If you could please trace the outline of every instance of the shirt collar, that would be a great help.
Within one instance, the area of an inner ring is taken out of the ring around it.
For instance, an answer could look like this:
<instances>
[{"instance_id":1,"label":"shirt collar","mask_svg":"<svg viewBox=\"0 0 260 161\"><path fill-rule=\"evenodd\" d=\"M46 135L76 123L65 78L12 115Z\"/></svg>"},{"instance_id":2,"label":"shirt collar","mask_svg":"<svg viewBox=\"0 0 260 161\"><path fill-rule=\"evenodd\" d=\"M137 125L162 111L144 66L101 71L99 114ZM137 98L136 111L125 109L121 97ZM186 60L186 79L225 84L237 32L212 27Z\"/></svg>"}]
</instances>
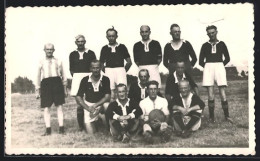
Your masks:
<instances>
[{"instance_id":1,"label":"shirt collar","mask_svg":"<svg viewBox=\"0 0 260 161\"><path fill-rule=\"evenodd\" d=\"M116 47L117 47L121 44L119 43L118 43L114 46L113 46L109 44L106 45L111 48Z\"/></svg>"},{"instance_id":2,"label":"shirt collar","mask_svg":"<svg viewBox=\"0 0 260 161\"><path fill-rule=\"evenodd\" d=\"M176 70L173 74L173 75L175 79L175 83L178 83L179 82L177 77ZM185 77L186 79L186 76L184 72L183 74L182 81Z\"/></svg>"},{"instance_id":3,"label":"shirt collar","mask_svg":"<svg viewBox=\"0 0 260 161\"><path fill-rule=\"evenodd\" d=\"M150 39L146 42L145 43L142 39L141 42L143 44L148 44L153 40L151 39Z\"/></svg>"},{"instance_id":4,"label":"shirt collar","mask_svg":"<svg viewBox=\"0 0 260 161\"><path fill-rule=\"evenodd\" d=\"M182 42L185 43L186 43L186 40L185 39L181 39ZM169 43L171 44L173 41L174 40L170 40Z\"/></svg>"},{"instance_id":5,"label":"shirt collar","mask_svg":"<svg viewBox=\"0 0 260 161\"><path fill-rule=\"evenodd\" d=\"M143 88L142 87L140 84L140 81L138 77L138 85L141 89L146 89L146 86Z\"/></svg>"},{"instance_id":6,"label":"shirt collar","mask_svg":"<svg viewBox=\"0 0 260 161\"><path fill-rule=\"evenodd\" d=\"M124 106L120 103L119 99L116 99L116 103L117 102L119 106L123 107L130 106L129 105L129 99L127 97L127 103L124 105L126 106Z\"/></svg>"},{"instance_id":7,"label":"shirt collar","mask_svg":"<svg viewBox=\"0 0 260 161\"><path fill-rule=\"evenodd\" d=\"M219 43L221 41L218 40L215 44L215 45ZM208 43L212 45L213 43L212 44L209 40Z\"/></svg>"},{"instance_id":8,"label":"shirt collar","mask_svg":"<svg viewBox=\"0 0 260 161\"><path fill-rule=\"evenodd\" d=\"M100 77L98 81L101 81L103 77L103 74L101 72ZM92 79L91 78L92 74L90 75L89 76L88 82L93 82L91 81Z\"/></svg>"}]
</instances>

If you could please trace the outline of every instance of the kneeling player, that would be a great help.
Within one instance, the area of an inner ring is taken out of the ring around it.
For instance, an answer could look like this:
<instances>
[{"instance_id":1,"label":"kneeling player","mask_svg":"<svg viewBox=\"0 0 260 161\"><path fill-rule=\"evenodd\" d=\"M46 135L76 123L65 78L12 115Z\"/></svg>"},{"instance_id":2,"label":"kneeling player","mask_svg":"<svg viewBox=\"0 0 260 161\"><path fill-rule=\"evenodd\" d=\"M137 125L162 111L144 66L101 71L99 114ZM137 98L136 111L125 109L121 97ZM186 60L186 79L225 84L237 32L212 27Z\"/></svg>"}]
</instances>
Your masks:
<instances>
[{"instance_id":1,"label":"kneeling player","mask_svg":"<svg viewBox=\"0 0 260 161\"><path fill-rule=\"evenodd\" d=\"M97 60L92 60L90 69L92 73L91 75L85 77L81 80L80 87L78 91L76 99L78 104L82 106L84 109L84 118L87 132L91 134L92 134L97 131L96 130L95 122L98 120L99 116L101 116L102 119L105 124L106 120L104 115L100 115L102 109L105 110L108 105L108 103L110 99L110 94L111 92L110 87L110 83L109 78L101 74L101 63ZM82 99L85 94L85 100Z\"/></svg>"},{"instance_id":2,"label":"kneeling player","mask_svg":"<svg viewBox=\"0 0 260 161\"><path fill-rule=\"evenodd\" d=\"M106 112L106 117L109 119L110 131L115 141L121 141L125 143L129 141L130 139L130 134L134 134L138 129L140 127L139 124L139 118L142 114L142 111L138 104L134 101L128 98L127 97L127 86L124 84L119 84L116 86L116 90L118 99L110 104Z\"/></svg>"},{"instance_id":3,"label":"kneeling player","mask_svg":"<svg viewBox=\"0 0 260 161\"><path fill-rule=\"evenodd\" d=\"M175 130L177 130L178 134L185 138L189 137L192 131L194 131L198 130L201 124L201 113L205 106L204 102L196 95L192 93L191 94L190 88L189 81L185 80L181 80L179 83L179 88L180 94L178 97L174 97L172 101L173 101L173 109L172 107L173 113L173 121Z\"/></svg>"},{"instance_id":4,"label":"kneeling player","mask_svg":"<svg viewBox=\"0 0 260 161\"><path fill-rule=\"evenodd\" d=\"M154 81L149 81L147 87L148 91L148 95L145 99L140 102L140 106L143 112L142 118L143 122L143 132L144 138L147 143L152 143L153 141L153 135L160 135L161 139L162 142L166 142L170 139L172 131L171 127L167 125L169 113L168 108L168 103L166 99L161 97L157 95L158 91L158 82Z\"/></svg>"}]
</instances>

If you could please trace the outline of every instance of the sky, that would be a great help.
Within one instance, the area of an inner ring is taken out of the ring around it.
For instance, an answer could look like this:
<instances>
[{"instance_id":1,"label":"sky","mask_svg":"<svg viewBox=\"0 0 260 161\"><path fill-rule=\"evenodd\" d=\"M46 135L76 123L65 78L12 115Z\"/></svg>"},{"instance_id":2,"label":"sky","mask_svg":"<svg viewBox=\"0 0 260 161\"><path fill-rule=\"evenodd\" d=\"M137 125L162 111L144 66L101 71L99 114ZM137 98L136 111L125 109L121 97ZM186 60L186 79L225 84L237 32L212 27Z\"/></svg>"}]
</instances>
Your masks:
<instances>
[{"instance_id":1,"label":"sky","mask_svg":"<svg viewBox=\"0 0 260 161\"><path fill-rule=\"evenodd\" d=\"M151 29L151 38L160 42L162 49L172 38L169 33L171 24L178 23L182 31L181 38L189 41L192 44L198 59L201 46L208 40L205 30L207 26L212 24L218 26L218 39L225 42L229 51L231 60L228 66L232 65L237 66L239 71L243 70L247 71L249 61L249 57L254 54L253 48L254 44L253 37L253 5L248 3L243 4L191 5L147 6L96 6L92 7L88 6L80 7L22 7L15 8L11 7L6 9L6 29L5 33L6 53L6 72L7 76L12 82L17 76L27 77L36 82L38 64L40 59L44 58L45 54L43 50L44 44L49 43L53 43L55 47L54 56L62 60L63 62L67 77L71 78L69 71L69 54L76 49L75 38L78 34L83 34L86 38L86 47L94 51L98 59L102 47L108 43L106 36L106 30L114 26L118 33L118 42L126 45L133 63L133 45L142 39L139 32L141 25L149 25ZM127 74L137 75L138 69L134 62ZM168 72L161 62L159 70L164 73ZM195 66L202 70L197 61Z\"/></svg>"}]
</instances>

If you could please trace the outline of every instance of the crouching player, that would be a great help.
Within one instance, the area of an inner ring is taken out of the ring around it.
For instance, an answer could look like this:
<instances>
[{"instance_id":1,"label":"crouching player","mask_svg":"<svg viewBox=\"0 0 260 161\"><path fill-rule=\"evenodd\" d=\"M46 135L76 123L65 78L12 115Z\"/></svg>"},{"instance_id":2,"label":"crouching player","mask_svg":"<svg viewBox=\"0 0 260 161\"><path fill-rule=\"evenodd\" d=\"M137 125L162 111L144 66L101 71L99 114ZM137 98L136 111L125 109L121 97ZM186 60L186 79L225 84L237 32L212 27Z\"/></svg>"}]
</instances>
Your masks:
<instances>
[{"instance_id":1,"label":"crouching player","mask_svg":"<svg viewBox=\"0 0 260 161\"><path fill-rule=\"evenodd\" d=\"M81 81L79 89L77 95L76 99L77 103L83 107L84 109L84 117L86 129L87 133L88 133L92 134L96 132L97 128L95 122L99 119L99 115L104 123L106 123L105 115L101 115L102 111L105 111L109 103L111 90L110 89L110 83L109 78L101 74L101 63L97 60L93 60L91 63L90 71L93 72L88 76L84 77ZM85 100L82 99L85 94Z\"/></svg>"},{"instance_id":2,"label":"crouching player","mask_svg":"<svg viewBox=\"0 0 260 161\"><path fill-rule=\"evenodd\" d=\"M142 118L143 128L143 133L145 141L145 142L149 143L153 143L153 136L158 134L161 138L161 142L165 142L169 141L170 138L172 133L172 128L167 124L169 116L168 105L168 103L166 99L161 97L157 95L159 89L158 86L158 82L156 81L150 81L147 86L148 92L148 97L147 97L140 102L140 106L143 112Z\"/></svg>"},{"instance_id":3,"label":"crouching player","mask_svg":"<svg viewBox=\"0 0 260 161\"><path fill-rule=\"evenodd\" d=\"M189 81L185 80L181 80L179 83L179 87L180 95L172 99L173 103L173 109L172 107L173 113L173 122L175 130L177 130L178 135L183 136L181 137L185 138L189 137L192 131L194 131L198 130L201 124L201 113L205 106L204 102L196 95L191 92L190 88Z\"/></svg>"},{"instance_id":4,"label":"crouching player","mask_svg":"<svg viewBox=\"0 0 260 161\"><path fill-rule=\"evenodd\" d=\"M124 84L118 84L116 87L117 97L118 97L115 102L110 103L106 112L106 117L109 119L110 131L114 139L114 141L121 141L124 143L128 142L130 140L130 136L131 134L135 134L140 126L139 125L139 118L142 114L142 111L137 102L128 98L127 97L127 86Z\"/></svg>"}]
</instances>

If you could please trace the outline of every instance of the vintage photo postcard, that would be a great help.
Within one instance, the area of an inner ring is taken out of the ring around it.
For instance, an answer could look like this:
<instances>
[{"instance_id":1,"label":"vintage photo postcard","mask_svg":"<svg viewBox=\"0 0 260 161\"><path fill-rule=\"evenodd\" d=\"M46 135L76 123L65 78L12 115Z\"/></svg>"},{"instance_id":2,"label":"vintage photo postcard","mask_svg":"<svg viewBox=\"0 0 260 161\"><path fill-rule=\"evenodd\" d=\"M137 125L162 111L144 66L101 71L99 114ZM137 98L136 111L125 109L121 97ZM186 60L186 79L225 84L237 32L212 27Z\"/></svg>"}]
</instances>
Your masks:
<instances>
[{"instance_id":1,"label":"vintage photo postcard","mask_svg":"<svg viewBox=\"0 0 260 161\"><path fill-rule=\"evenodd\" d=\"M5 153L9 155L30 154L58 155L63 154L105 154L109 155L118 154L181 155L255 155L255 119L254 108L255 104L254 95L254 16L253 3L237 3L235 4L166 5L119 6L35 7L7 7L5 14L5 70L6 83L5 114Z\"/></svg>"}]
</instances>

